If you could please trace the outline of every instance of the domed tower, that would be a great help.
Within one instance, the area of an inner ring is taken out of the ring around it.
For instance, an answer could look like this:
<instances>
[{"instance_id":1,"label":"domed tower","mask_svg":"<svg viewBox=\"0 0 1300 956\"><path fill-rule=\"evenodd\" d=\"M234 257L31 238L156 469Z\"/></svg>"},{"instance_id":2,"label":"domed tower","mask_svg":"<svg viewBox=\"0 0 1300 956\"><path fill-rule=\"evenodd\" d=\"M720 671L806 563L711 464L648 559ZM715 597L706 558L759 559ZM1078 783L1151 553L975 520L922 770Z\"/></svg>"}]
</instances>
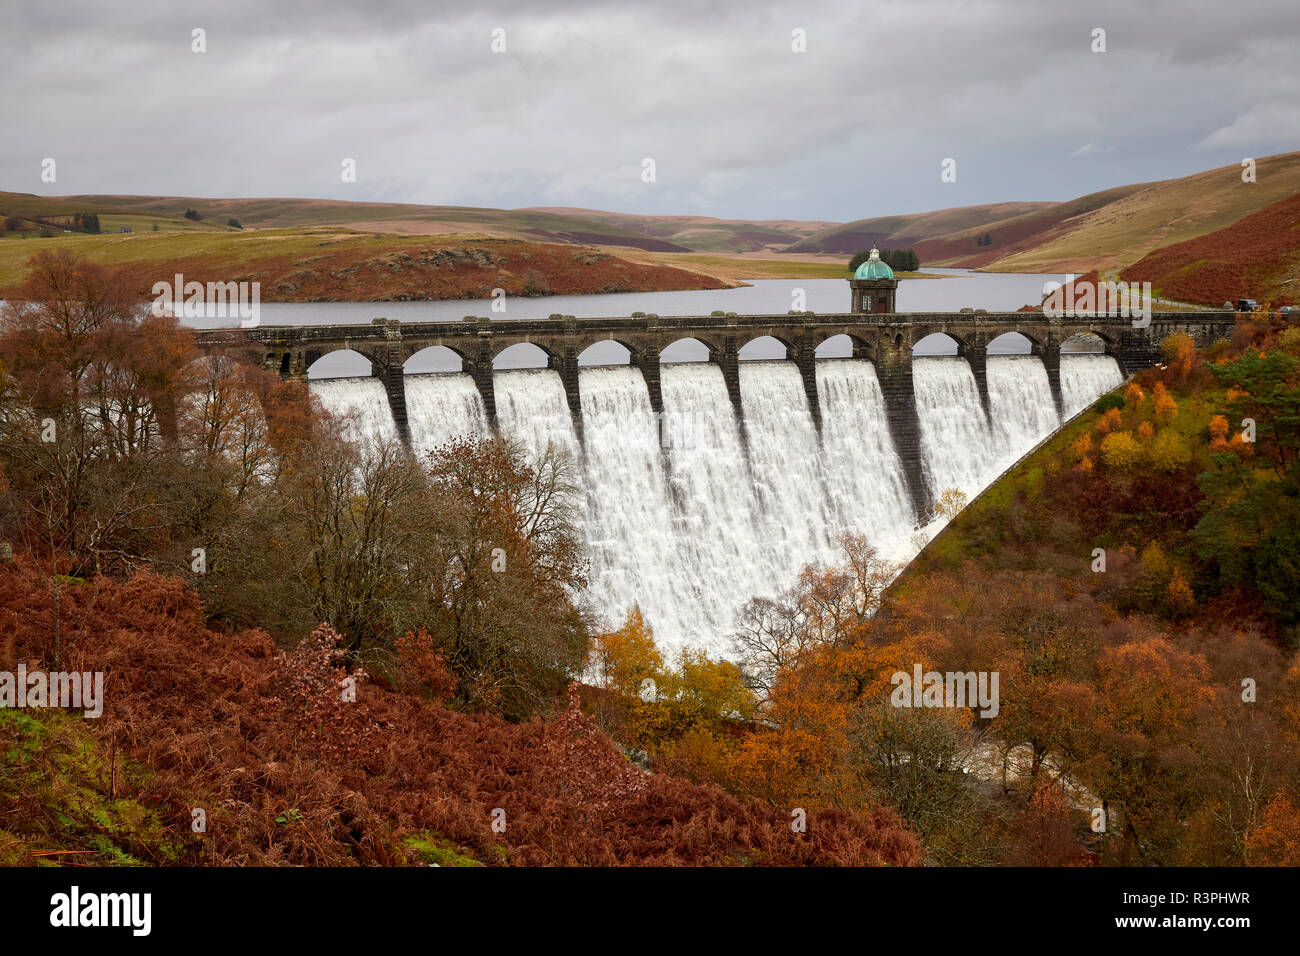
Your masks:
<instances>
[{"instance_id":1,"label":"domed tower","mask_svg":"<svg viewBox=\"0 0 1300 956\"><path fill-rule=\"evenodd\" d=\"M868 259L859 266L850 282L851 290L851 313L891 313L896 311L895 298L898 282L891 267L880 258L879 250L873 247L870 252Z\"/></svg>"}]
</instances>

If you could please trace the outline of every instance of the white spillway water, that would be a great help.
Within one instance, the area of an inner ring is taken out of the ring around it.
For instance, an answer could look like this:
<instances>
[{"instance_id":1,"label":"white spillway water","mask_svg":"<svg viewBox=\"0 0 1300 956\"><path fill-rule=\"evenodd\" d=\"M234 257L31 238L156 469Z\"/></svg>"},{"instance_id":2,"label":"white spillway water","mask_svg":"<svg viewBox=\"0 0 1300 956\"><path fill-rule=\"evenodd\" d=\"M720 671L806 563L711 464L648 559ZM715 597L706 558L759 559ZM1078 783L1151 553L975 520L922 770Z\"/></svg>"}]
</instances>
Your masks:
<instances>
[{"instance_id":1,"label":"white spillway water","mask_svg":"<svg viewBox=\"0 0 1300 956\"><path fill-rule=\"evenodd\" d=\"M374 377L313 379L309 383L312 393L317 396L326 410L341 419L342 434L351 441L362 442L379 438L390 441L397 438L397 432L385 390L381 381Z\"/></svg>"},{"instance_id":2,"label":"white spillway water","mask_svg":"<svg viewBox=\"0 0 1300 956\"><path fill-rule=\"evenodd\" d=\"M472 378L464 373L438 373L434 374L409 374L404 379L408 426L413 452L422 455L454 438L461 437L473 438L486 436L489 431L486 413L481 396Z\"/></svg>"},{"instance_id":3,"label":"white spillway water","mask_svg":"<svg viewBox=\"0 0 1300 956\"><path fill-rule=\"evenodd\" d=\"M954 357L913 358L913 378L916 406L919 420L922 466L934 497L946 490L955 489L972 499L997 473L993 458L994 436L982 407L974 374L965 359Z\"/></svg>"},{"instance_id":4,"label":"white spillway water","mask_svg":"<svg viewBox=\"0 0 1300 956\"><path fill-rule=\"evenodd\" d=\"M702 635L700 589L679 553L665 479L659 427L641 371L632 367L585 368L579 373L586 469L586 535L591 568L590 594L607 625L618 626L630 606L638 604L663 645L671 649L687 634L693 639Z\"/></svg>"},{"instance_id":5,"label":"white spillway water","mask_svg":"<svg viewBox=\"0 0 1300 956\"><path fill-rule=\"evenodd\" d=\"M534 455L544 452L549 443L565 451L580 463L581 453L563 385L558 372L550 369L527 369L496 372L493 377L493 388L499 428L502 434L519 442Z\"/></svg>"},{"instance_id":6,"label":"white spillway water","mask_svg":"<svg viewBox=\"0 0 1300 956\"><path fill-rule=\"evenodd\" d=\"M992 474L996 475L1011 465L1060 425L1045 367L1037 356L1029 355L991 356L987 359L986 378L989 395L993 442Z\"/></svg>"},{"instance_id":7,"label":"white spillway water","mask_svg":"<svg viewBox=\"0 0 1300 956\"><path fill-rule=\"evenodd\" d=\"M755 525L759 540L766 546L781 578L792 583L798 570L808 561L826 561L834 557L831 529L833 510L828 501L820 447L798 366L789 361L752 361L739 364L739 377L742 406L756 510Z\"/></svg>"},{"instance_id":8,"label":"white spillway water","mask_svg":"<svg viewBox=\"0 0 1300 956\"><path fill-rule=\"evenodd\" d=\"M672 632L661 626L655 633L670 648L686 643L714 645L732 630L736 611L746 601L758 594L772 594L790 583L782 579L755 524L755 502L739 426L720 368L712 363L665 364L660 370L663 405L662 430L668 492L677 554L693 592L684 596L694 609Z\"/></svg>"},{"instance_id":9,"label":"white spillway water","mask_svg":"<svg viewBox=\"0 0 1300 956\"><path fill-rule=\"evenodd\" d=\"M883 555L893 553L915 527L916 521L901 461L893 444L882 393L874 366L870 362L853 359L822 360L816 364L817 389L822 420L822 448L828 500L833 508L832 540L844 532L864 534Z\"/></svg>"},{"instance_id":10,"label":"white spillway water","mask_svg":"<svg viewBox=\"0 0 1300 956\"><path fill-rule=\"evenodd\" d=\"M1115 388L1123 382L1123 375L1115 359L1110 356L1099 354L1077 354L1063 353L1061 357L1061 386L1065 418L1071 417L1106 392Z\"/></svg>"}]
</instances>

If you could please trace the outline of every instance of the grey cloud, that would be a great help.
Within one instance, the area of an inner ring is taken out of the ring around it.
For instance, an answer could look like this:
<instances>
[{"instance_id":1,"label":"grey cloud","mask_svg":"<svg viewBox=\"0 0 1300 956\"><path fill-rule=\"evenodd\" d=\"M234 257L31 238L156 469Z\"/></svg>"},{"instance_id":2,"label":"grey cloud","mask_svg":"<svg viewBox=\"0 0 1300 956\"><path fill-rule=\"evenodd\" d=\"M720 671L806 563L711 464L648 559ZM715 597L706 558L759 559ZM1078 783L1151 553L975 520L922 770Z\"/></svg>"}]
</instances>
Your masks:
<instances>
[{"instance_id":1,"label":"grey cloud","mask_svg":"<svg viewBox=\"0 0 1300 956\"><path fill-rule=\"evenodd\" d=\"M129 192L201 195L298 196L499 206L572 205L651 213L702 213L733 217L846 219L1012 199L1063 199L1121 183L1162 178L1295 147L1295 42L1300 32L1300 9L1278 3L1102 2L1087 7L1032 2L933 0L890 4L697 2L674 0L639 6L593 0L458 8L403 1L146 3L32 4L0 11L0 56L13 65L0 111L0 188L41 193ZM345 186L337 175L342 157L358 159L360 181ZM958 183L939 182L939 162L948 155L959 159ZM208 53L190 54L189 35L195 25L208 30ZM59 183L38 181L43 156L59 159ZM505 27L509 53L489 52L490 29ZM658 183L640 182L640 161L650 155L658 164ZM1090 53L1091 29L1107 29L1108 53ZM790 52L790 30L806 29L808 53Z\"/></svg>"}]
</instances>

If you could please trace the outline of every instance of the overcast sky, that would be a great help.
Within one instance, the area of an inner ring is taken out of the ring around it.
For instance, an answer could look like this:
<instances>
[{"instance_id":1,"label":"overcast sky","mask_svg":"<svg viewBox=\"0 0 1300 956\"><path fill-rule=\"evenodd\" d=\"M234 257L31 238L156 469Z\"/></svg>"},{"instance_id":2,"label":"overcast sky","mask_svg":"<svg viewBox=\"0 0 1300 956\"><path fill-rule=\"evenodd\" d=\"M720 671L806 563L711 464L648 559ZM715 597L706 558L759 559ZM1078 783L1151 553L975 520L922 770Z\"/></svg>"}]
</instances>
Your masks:
<instances>
[{"instance_id":1,"label":"overcast sky","mask_svg":"<svg viewBox=\"0 0 1300 956\"><path fill-rule=\"evenodd\" d=\"M682 0L494 4L390 0L81 3L47 0L5 4L0 14L0 53L6 66L0 113L0 189L42 194L121 193L240 197L287 196L493 206L566 205L645 213L841 220L1006 200L1063 200L1109 186L1176 176L1300 147L1300 3L1290 0L1096 2L908 0L833 3ZM41 182L41 161L56 159L57 183ZM957 182L941 183L941 162L956 159ZM356 159L356 183L341 182L341 161ZM193 29L206 30L206 53L191 52ZM1106 29L1106 53L1093 53L1093 28ZM795 29L805 30L806 53L792 50ZM655 182L642 182L645 158L655 160ZM504 30L505 53L491 50L497 28Z\"/></svg>"}]
</instances>

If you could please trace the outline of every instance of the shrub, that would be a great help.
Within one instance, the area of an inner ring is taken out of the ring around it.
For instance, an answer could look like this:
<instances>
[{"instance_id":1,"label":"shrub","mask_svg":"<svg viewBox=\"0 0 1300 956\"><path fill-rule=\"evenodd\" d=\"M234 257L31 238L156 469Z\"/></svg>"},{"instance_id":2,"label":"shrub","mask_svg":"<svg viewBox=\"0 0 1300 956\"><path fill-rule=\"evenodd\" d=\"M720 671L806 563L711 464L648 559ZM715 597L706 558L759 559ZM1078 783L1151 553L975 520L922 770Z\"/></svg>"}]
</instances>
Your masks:
<instances>
[{"instance_id":1,"label":"shrub","mask_svg":"<svg viewBox=\"0 0 1300 956\"><path fill-rule=\"evenodd\" d=\"M1119 409L1124 407L1125 403L1123 396L1113 393L1108 393L1097 400L1094 404L1093 410L1102 415L1112 409Z\"/></svg>"},{"instance_id":2,"label":"shrub","mask_svg":"<svg viewBox=\"0 0 1300 956\"><path fill-rule=\"evenodd\" d=\"M1128 432L1116 432L1106 436L1102 441L1100 447L1103 460L1108 466L1123 470L1128 470L1137 466L1141 459L1143 454L1142 448L1135 438Z\"/></svg>"},{"instance_id":3,"label":"shrub","mask_svg":"<svg viewBox=\"0 0 1300 956\"><path fill-rule=\"evenodd\" d=\"M1157 383L1153 390L1153 398L1157 420L1163 424L1166 424L1178 416L1178 404L1162 383Z\"/></svg>"},{"instance_id":4,"label":"shrub","mask_svg":"<svg viewBox=\"0 0 1300 956\"><path fill-rule=\"evenodd\" d=\"M1099 418L1094 427L1097 432L1101 434L1106 434L1113 431L1121 425L1121 419L1120 412L1118 407L1111 407Z\"/></svg>"},{"instance_id":5,"label":"shrub","mask_svg":"<svg viewBox=\"0 0 1300 956\"><path fill-rule=\"evenodd\" d=\"M1167 429L1161 431L1151 444L1148 452L1151 465L1155 470L1168 473L1179 470L1188 464L1192 458L1192 451L1188 442L1177 433Z\"/></svg>"}]
</instances>

